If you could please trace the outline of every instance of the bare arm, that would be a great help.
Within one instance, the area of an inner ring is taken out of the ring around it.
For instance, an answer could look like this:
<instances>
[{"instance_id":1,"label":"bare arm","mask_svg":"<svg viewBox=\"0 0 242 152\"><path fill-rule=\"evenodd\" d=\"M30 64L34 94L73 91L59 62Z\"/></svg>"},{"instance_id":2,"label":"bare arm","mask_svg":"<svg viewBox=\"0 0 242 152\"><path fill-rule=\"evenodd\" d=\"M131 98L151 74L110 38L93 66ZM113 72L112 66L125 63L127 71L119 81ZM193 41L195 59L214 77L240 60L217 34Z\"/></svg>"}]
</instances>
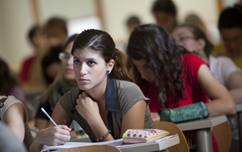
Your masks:
<instances>
[{"instance_id":1,"label":"bare arm","mask_svg":"<svg viewBox=\"0 0 242 152\"><path fill-rule=\"evenodd\" d=\"M39 130L47 128L48 124L48 120L40 118L35 118L34 123L35 121L35 127L39 129Z\"/></svg>"},{"instance_id":2,"label":"bare arm","mask_svg":"<svg viewBox=\"0 0 242 152\"><path fill-rule=\"evenodd\" d=\"M127 129L144 129L145 114L146 106L147 106L145 101L143 100L141 100L135 104L123 117L122 121L121 134L120 134L122 139L122 136Z\"/></svg>"},{"instance_id":3,"label":"bare arm","mask_svg":"<svg viewBox=\"0 0 242 152\"><path fill-rule=\"evenodd\" d=\"M7 109L7 110L4 115L3 121L13 132L19 139L22 143L23 142L25 133L25 128L24 124L26 120L25 119L25 111L23 105L19 103L17 103L12 105Z\"/></svg>"},{"instance_id":4,"label":"bare arm","mask_svg":"<svg viewBox=\"0 0 242 152\"><path fill-rule=\"evenodd\" d=\"M65 111L62 107L60 103L61 102L58 102L55 107L53 111L51 118L52 116L52 118L56 123L57 124L65 125L69 126L71 123L72 119ZM48 127L53 126L55 125L50 121L49 120Z\"/></svg>"},{"instance_id":5,"label":"bare arm","mask_svg":"<svg viewBox=\"0 0 242 152\"><path fill-rule=\"evenodd\" d=\"M226 82L229 87L229 92L232 97L236 103L242 103L242 76L240 72L238 71L234 71L236 72L231 73L229 77L227 82Z\"/></svg>"},{"instance_id":6,"label":"bare arm","mask_svg":"<svg viewBox=\"0 0 242 152\"><path fill-rule=\"evenodd\" d=\"M43 145L60 145L66 143L70 138L70 132L72 130L68 127L66 126L69 126L72 120L64 110L60 104L59 101L56 105L52 114L52 118L58 125L60 127L55 127L53 123L50 120L48 124L48 128L40 130L37 135L32 144L31 145L29 152L34 152L39 151L42 149ZM63 125L59 125L60 124L65 124Z\"/></svg>"},{"instance_id":7,"label":"bare arm","mask_svg":"<svg viewBox=\"0 0 242 152\"><path fill-rule=\"evenodd\" d=\"M206 65L201 65L198 72L198 80L201 87L206 94L211 100L211 102L206 103L206 105L210 114L210 116L214 116L226 114L227 115L232 115L236 113L236 108L235 103L228 91L212 74L209 69Z\"/></svg>"}]
</instances>

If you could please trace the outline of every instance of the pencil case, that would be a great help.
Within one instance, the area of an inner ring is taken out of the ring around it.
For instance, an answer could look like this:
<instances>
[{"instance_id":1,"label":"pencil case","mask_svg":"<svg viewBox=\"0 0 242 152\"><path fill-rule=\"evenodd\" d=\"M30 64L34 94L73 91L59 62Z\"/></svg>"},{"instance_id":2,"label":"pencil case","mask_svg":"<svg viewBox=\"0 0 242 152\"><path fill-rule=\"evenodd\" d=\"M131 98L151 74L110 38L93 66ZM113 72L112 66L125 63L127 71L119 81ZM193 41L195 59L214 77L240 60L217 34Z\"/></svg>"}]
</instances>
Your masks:
<instances>
[{"instance_id":1,"label":"pencil case","mask_svg":"<svg viewBox=\"0 0 242 152\"><path fill-rule=\"evenodd\" d=\"M204 119L208 117L209 115L209 113L205 104L203 103L205 102L199 102L190 105L177 108L173 109L169 109L165 108L166 109L160 109L159 112L160 117L160 121L167 121L175 123L182 122L199 119Z\"/></svg>"},{"instance_id":2,"label":"pencil case","mask_svg":"<svg viewBox=\"0 0 242 152\"><path fill-rule=\"evenodd\" d=\"M123 135L123 142L126 143L144 143L153 141L161 138L169 134L169 132L164 130L156 129L128 129Z\"/></svg>"}]
</instances>

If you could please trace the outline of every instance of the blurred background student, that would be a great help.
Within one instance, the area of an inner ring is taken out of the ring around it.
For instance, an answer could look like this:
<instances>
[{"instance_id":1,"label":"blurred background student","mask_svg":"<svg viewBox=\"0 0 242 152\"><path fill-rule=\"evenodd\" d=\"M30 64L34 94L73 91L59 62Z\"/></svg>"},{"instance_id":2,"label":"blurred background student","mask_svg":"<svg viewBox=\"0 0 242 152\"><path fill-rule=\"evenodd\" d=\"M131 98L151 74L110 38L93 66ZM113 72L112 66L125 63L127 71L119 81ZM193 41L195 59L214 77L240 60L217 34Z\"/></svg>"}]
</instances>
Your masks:
<instances>
[{"instance_id":1,"label":"blurred background student","mask_svg":"<svg viewBox=\"0 0 242 152\"><path fill-rule=\"evenodd\" d=\"M194 25L179 25L173 32L173 36L175 40L177 45L180 45L186 48L188 51L193 52L197 52L204 61L209 64L210 69L212 74L214 75L216 79L228 89L230 94L235 102L238 104L242 103L242 80L241 69L237 67L234 63L230 58L226 57L218 56L220 57L215 57L211 55L211 51L213 47L214 46L210 43L205 34L201 29ZM229 117L232 133L232 144L231 148L235 148L239 149L238 142L238 133L236 121L235 117ZM233 149L232 151L238 151L234 149Z\"/></svg>"},{"instance_id":2,"label":"blurred background student","mask_svg":"<svg viewBox=\"0 0 242 152\"><path fill-rule=\"evenodd\" d=\"M158 25L165 29L167 31L171 33L174 28L176 27L177 23L177 10L175 5L172 0L157 0L153 3L152 10L153 15L155 18L157 26Z\"/></svg>"},{"instance_id":3,"label":"blurred background student","mask_svg":"<svg viewBox=\"0 0 242 152\"><path fill-rule=\"evenodd\" d=\"M78 86L77 85L73 69L73 56L71 55L71 51L75 38L76 40L77 34L76 34L69 37L65 45L64 46L63 51L59 53L59 60L61 60L60 67L60 68L57 75L54 80L49 86L46 90L39 98L40 105L39 105L35 118L35 127L39 129L43 129L47 127L49 119L41 110L42 107L46 110L49 115L51 115L56 104L64 94L73 88Z\"/></svg>"},{"instance_id":4,"label":"blurred background student","mask_svg":"<svg viewBox=\"0 0 242 152\"><path fill-rule=\"evenodd\" d=\"M25 103L25 97L23 92L19 84L18 83L17 79L10 70L10 69L6 62L1 58L0 59L0 94L5 95L12 95L19 100L24 103Z\"/></svg>"}]
</instances>

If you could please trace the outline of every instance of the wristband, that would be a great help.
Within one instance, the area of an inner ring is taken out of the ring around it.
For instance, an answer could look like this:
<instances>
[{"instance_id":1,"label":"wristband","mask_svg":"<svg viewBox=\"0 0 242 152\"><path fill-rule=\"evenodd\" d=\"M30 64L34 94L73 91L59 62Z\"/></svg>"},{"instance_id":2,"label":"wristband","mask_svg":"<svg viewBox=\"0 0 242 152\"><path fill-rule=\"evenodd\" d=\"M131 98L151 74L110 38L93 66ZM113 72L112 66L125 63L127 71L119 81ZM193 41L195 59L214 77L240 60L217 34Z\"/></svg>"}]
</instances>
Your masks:
<instances>
[{"instance_id":1,"label":"wristband","mask_svg":"<svg viewBox=\"0 0 242 152\"><path fill-rule=\"evenodd\" d=\"M98 139L95 140L98 142L104 140L111 132L109 129L108 132L103 135L103 136Z\"/></svg>"}]
</instances>

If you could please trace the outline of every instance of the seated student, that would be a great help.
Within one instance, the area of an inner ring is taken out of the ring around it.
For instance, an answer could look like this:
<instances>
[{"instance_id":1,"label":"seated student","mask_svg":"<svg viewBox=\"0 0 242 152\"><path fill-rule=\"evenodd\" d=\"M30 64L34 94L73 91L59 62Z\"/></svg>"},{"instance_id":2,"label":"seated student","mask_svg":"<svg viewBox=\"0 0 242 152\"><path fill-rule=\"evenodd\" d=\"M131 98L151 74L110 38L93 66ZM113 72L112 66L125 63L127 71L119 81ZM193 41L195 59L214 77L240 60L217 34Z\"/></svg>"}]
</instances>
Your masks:
<instances>
[{"instance_id":1,"label":"seated student","mask_svg":"<svg viewBox=\"0 0 242 152\"><path fill-rule=\"evenodd\" d=\"M37 68L32 66L35 64L35 61L41 53L42 54L44 53L48 46L47 45L46 37L43 33L42 27L34 25L29 31L28 34L28 39L33 47L34 47L33 54L30 56L24 59L22 64L21 67L19 76L20 78L20 83L24 85L25 84L30 83L28 84L33 83L30 81L30 77L32 74L32 68Z\"/></svg>"},{"instance_id":2,"label":"seated student","mask_svg":"<svg viewBox=\"0 0 242 152\"><path fill-rule=\"evenodd\" d=\"M12 132L7 126L2 123L0 123L0 144L1 142L0 146L1 152L26 152L26 150L22 144L16 136L16 135L12 133Z\"/></svg>"},{"instance_id":3,"label":"seated student","mask_svg":"<svg viewBox=\"0 0 242 152\"><path fill-rule=\"evenodd\" d=\"M219 17L218 24L219 31L223 40L224 46L224 50L219 52L218 54L220 55L224 55L230 57L236 65L242 69L242 19L241 21L242 15L242 6L236 5L235 7L231 7L224 9L221 13Z\"/></svg>"},{"instance_id":4,"label":"seated student","mask_svg":"<svg viewBox=\"0 0 242 152\"><path fill-rule=\"evenodd\" d=\"M230 94L236 103L242 103L242 78L241 71L234 63L230 58L226 57L218 56L220 57L215 57L210 54L213 46L212 45L208 40L204 33L201 29L196 26L190 25L179 25L173 32L173 36L175 40L177 45L180 45L186 48L188 51L193 52L193 51L197 52L204 61L209 64L210 69L212 74L214 75L216 79L228 89ZM232 143L234 143L238 142L238 133L236 127L236 121L234 117L229 117L229 119L232 131L233 136L232 137Z\"/></svg>"},{"instance_id":5,"label":"seated student","mask_svg":"<svg viewBox=\"0 0 242 152\"><path fill-rule=\"evenodd\" d=\"M157 112L162 108L171 108L171 109L203 101L206 105L211 117L212 116L227 114L235 114L236 110L235 103L225 87L215 79L208 68L208 64L201 59L198 55L192 54L182 47L176 45L171 35L167 33L164 29L158 26L149 24L136 27L130 37L127 49L127 53L133 64L134 77L138 85L140 86L146 97L150 98L151 102L149 105L152 117L154 121L159 121L160 118ZM186 136L195 140L195 135L193 131L192 134L185 133ZM217 151L216 142L214 142L214 151ZM192 140L192 145L195 146L195 141ZM210 103L208 99L212 99Z\"/></svg>"},{"instance_id":6,"label":"seated student","mask_svg":"<svg viewBox=\"0 0 242 152\"><path fill-rule=\"evenodd\" d=\"M230 58L226 57L214 57L210 54L213 46L212 45L208 40L204 32L196 26L190 25L181 25L176 28L173 32L173 36L175 40L177 45L180 45L186 48L188 51L193 52L193 51L197 52L204 61L209 64L211 72L215 77L221 83L228 89L230 94L236 103L242 103L242 78L241 71L233 62Z\"/></svg>"},{"instance_id":7,"label":"seated student","mask_svg":"<svg viewBox=\"0 0 242 152\"><path fill-rule=\"evenodd\" d=\"M61 17L52 17L48 19L44 25L44 32L46 35L51 46L55 46L64 45L65 42L67 38L68 34L67 23L66 19L65 19Z\"/></svg>"},{"instance_id":8,"label":"seated student","mask_svg":"<svg viewBox=\"0 0 242 152\"><path fill-rule=\"evenodd\" d=\"M86 30L79 34L75 41L71 52L74 58L73 66L78 88L73 89L64 95L56 105L52 115L53 120L58 124L70 125L72 120L75 119L88 135L92 142L105 141L121 138L124 132L128 129L156 128L151 118L149 109L147 105L151 101L144 96L138 86L131 82L126 70L123 55L119 50L115 48L115 43L109 34L100 30L89 29L91 30ZM66 126L61 125L60 127L51 127L40 131L37 135L31 147L31 151L36 151L41 149L43 144L58 145L66 143L70 138L70 129ZM50 121L48 126L54 126ZM45 139L49 140L47 143ZM56 136L54 137L54 132Z\"/></svg>"},{"instance_id":9,"label":"seated student","mask_svg":"<svg viewBox=\"0 0 242 152\"><path fill-rule=\"evenodd\" d=\"M8 126L11 131L17 136L20 141L24 143L28 150L32 142L32 136L29 129L28 124L28 119L27 112L25 108L22 103L13 96L8 96L0 95L0 121Z\"/></svg>"},{"instance_id":10,"label":"seated student","mask_svg":"<svg viewBox=\"0 0 242 152\"><path fill-rule=\"evenodd\" d=\"M160 26L166 30L166 31L171 32L176 27L177 23L177 10L175 5L173 1L171 0L155 0L152 6L152 10L151 10L155 18L156 22L157 25Z\"/></svg>"},{"instance_id":11,"label":"seated student","mask_svg":"<svg viewBox=\"0 0 242 152\"><path fill-rule=\"evenodd\" d=\"M25 99L24 94L22 90L18 84L16 79L15 79L11 73L10 69L6 62L2 59L0 57L0 94L5 95L12 95L19 100L24 103L25 101Z\"/></svg>"},{"instance_id":12,"label":"seated student","mask_svg":"<svg viewBox=\"0 0 242 152\"><path fill-rule=\"evenodd\" d=\"M60 65L59 52L60 54L63 50L63 47L61 46L52 46L48 51L43 57L41 61L41 67L43 76L47 86L49 86L54 80L57 75L58 71L59 71Z\"/></svg>"},{"instance_id":13,"label":"seated student","mask_svg":"<svg viewBox=\"0 0 242 152\"><path fill-rule=\"evenodd\" d=\"M64 52L60 53L59 58L60 56L61 64L61 69L60 69L58 74L54 81L47 89L39 98L40 104L35 117L35 127L39 129L43 129L47 127L49 119L48 118L41 110L42 107L47 111L49 115L51 115L56 104L63 95L74 87L77 86L73 69L73 58L71 54L71 50L75 39L77 36L77 34L70 36L63 48Z\"/></svg>"}]
</instances>

